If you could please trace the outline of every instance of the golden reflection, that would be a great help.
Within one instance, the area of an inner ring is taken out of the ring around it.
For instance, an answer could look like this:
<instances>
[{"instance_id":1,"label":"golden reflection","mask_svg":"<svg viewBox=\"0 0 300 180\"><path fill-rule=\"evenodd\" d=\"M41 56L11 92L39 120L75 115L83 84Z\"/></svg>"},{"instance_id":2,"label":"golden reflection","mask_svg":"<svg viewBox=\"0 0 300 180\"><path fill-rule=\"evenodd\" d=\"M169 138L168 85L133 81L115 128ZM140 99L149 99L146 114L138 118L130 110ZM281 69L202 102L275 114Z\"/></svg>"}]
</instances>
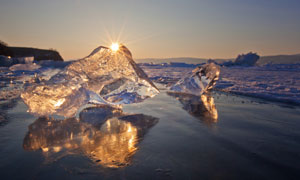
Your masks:
<instances>
[{"instance_id":1,"label":"golden reflection","mask_svg":"<svg viewBox=\"0 0 300 180\"><path fill-rule=\"evenodd\" d=\"M95 109L85 110L79 121L74 118L68 119L61 121L41 117L29 126L29 130L24 139L23 146L25 150L30 150L32 151L41 150L45 156L47 161L53 161L66 155L79 153L88 157L96 163L106 167L116 168L130 164L132 155L138 150L137 144L141 141L143 136L147 131L150 128L158 122L157 118L140 114L128 115L120 115L118 110L117 115L112 115L108 113L104 113L103 109L93 108ZM98 115L99 119L99 125L94 124L97 111L103 116ZM87 122L90 120L82 118L93 118L92 124Z\"/></svg>"},{"instance_id":2,"label":"golden reflection","mask_svg":"<svg viewBox=\"0 0 300 180\"><path fill-rule=\"evenodd\" d=\"M137 148L137 128L132 125L131 123L127 122L121 120L116 118L112 118L107 120L104 125L103 124L99 131L96 135L91 138L85 135L85 140L82 142L81 147L83 151L86 155L90 155L93 160L105 166L110 167L117 167L125 165L129 163L130 156L136 152ZM107 124L110 124L110 128L108 128ZM132 129L129 133L128 129Z\"/></svg>"},{"instance_id":3,"label":"golden reflection","mask_svg":"<svg viewBox=\"0 0 300 180\"><path fill-rule=\"evenodd\" d=\"M189 94L183 93L168 92L167 94L175 98L180 101L183 106L183 108L193 116L203 121L206 125L211 125L218 122L218 114L217 109L214 102L214 98L213 97L209 95L205 95L197 96Z\"/></svg>"},{"instance_id":4,"label":"golden reflection","mask_svg":"<svg viewBox=\"0 0 300 180\"><path fill-rule=\"evenodd\" d=\"M203 104L204 105L206 110L207 110L208 116L212 118L213 121L214 119L214 122L217 122L218 117L218 113L214 102L214 98L211 96L205 95L201 95L201 99Z\"/></svg>"}]
</instances>

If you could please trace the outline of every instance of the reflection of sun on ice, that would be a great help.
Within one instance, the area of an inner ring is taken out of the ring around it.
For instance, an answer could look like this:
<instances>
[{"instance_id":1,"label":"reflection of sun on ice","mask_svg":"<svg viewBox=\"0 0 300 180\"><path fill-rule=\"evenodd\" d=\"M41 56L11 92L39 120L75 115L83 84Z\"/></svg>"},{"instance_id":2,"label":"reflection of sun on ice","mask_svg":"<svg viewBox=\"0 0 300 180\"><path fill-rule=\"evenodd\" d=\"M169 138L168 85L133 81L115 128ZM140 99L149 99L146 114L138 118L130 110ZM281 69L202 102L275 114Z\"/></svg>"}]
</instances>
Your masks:
<instances>
[{"instance_id":1,"label":"reflection of sun on ice","mask_svg":"<svg viewBox=\"0 0 300 180\"><path fill-rule=\"evenodd\" d=\"M131 124L130 126L129 124L127 132L132 132Z\"/></svg>"},{"instance_id":2,"label":"reflection of sun on ice","mask_svg":"<svg viewBox=\"0 0 300 180\"><path fill-rule=\"evenodd\" d=\"M213 118L215 121L213 122L217 122L218 117L218 113L215 105L213 97L212 97L205 95L201 95L201 99L206 109L209 113L212 119Z\"/></svg>"},{"instance_id":3,"label":"reflection of sun on ice","mask_svg":"<svg viewBox=\"0 0 300 180\"><path fill-rule=\"evenodd\" d=\"M124 166L130 163L131 157L137 150L137 138L138 129L133 125L129 122L124 121L117 118L111 118L106 121L100 128L100 133L95 134L92 140L89 135L87 138L82 140L80 146L85 154L92 158L93 160L106 167L116 168L119 167Z\"/></svg>"},{"instance_id":4,"label":"reflection of sun on ice","mask_svg":"<svg viewBox=\"0 0 300 180\"><path fill-rule=\"evenodd\" d=\"M54 107L58 107L62 105L64 103L65 99L63 98L64 99L59 99L54 105Z\"/></svg>"},{"instance_id":5,"label":"reflection of sun on ice","mask_svg":"<svg viewBox=\"0 0 300 180\"><path fill-rule=\"evenodd\" d=\"M117 43L112 43L111 47L109 48L114 52L115 52L119 50L119 44Z\"/></svg>"}]
</instances>

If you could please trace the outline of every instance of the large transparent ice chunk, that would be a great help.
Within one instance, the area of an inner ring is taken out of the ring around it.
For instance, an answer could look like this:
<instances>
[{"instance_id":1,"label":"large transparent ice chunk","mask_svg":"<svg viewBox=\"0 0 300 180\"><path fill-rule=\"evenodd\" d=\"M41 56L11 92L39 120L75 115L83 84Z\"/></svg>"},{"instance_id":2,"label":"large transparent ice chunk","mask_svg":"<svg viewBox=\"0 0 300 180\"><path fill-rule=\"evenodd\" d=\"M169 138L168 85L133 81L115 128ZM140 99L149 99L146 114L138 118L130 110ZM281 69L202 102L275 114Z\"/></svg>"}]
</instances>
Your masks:
<instances>
[{"instance_id":1,"label":"large transparent ice chunk","mask_svg":"<svg viewBox=\"0 0 300 180\"><path fill-rule=\"evenodd\" d=\"M185 93L192 94L198 96L203 94L208 90L212 88L216 83L216 82L219 78L220 71L220 67L214 63L210 63L202 66L196 67L193 71L188 73L184 76L176 83L169 89L172 91Z\"/></svg>"},{"instance_id":2,"label":"large transparent ice chunk","mask_svg":"<svg viewBox=\"0 0 300 180\"><path fill-rule=\"evenodd\" d=\"M113 105L135 103L140 102L147 98L157 95L159 92L155 85L152 83L144 72L134 61L130 52L123 44L117 51L101 46L97 48L88 56L80 60L74 62L69 65L62 71L51 78L50 80L33 85L27 88L21 95L22 98L29 108L29 112L40 115L44 115L55 114L67 117L74 116L80 107L88 103L105 104Z\"/></svg>"}]
</instances>

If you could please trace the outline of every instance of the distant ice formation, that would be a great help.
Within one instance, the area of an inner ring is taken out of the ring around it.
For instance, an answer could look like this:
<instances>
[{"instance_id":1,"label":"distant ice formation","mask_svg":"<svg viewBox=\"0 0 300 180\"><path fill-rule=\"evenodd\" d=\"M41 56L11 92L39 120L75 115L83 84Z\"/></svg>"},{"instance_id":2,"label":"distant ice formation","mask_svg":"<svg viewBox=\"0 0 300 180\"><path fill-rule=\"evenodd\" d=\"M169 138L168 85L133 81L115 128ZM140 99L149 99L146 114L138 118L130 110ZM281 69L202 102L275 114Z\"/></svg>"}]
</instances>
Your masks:
<instances>
[{"instance_id":1,"label":"distant ice formation","mask_svg":"<svg viewBox=\"0 0 300 180\"><path fill-rule=\"evenodd\" d=\"M16 57L12 58L8 56L6 56L0 55L0 67L8 67L12 66L16 64L25 64L32 63L34 59L34 57Z\"/></svg>"},{"instance_id":2,"label":"distant ice formation","mask_svg":"<svg viewBox=\"0 0 300 180\"><path fill-rule=\"evenodd\" d=\"M219 78L220 71L220 67L214 63L211 63L200 66L196 68L192 71L184 76L174 85L169 89L172 91L185 93L192 94L198 96L203 94L208 90L212 88L216 83L216 82Z\"/></svg>"},{"instance_id":3,"label":"distant ice formation","mask_svg":"<svg viewBox=\"0 0 300 180\"><path fill-rule=\"evenodd\" d=\"M251 66L255 66L260 57L260 56L255 53L249 52L250 53L238 55L234 62L230 61L227 61L221 64L221 65L226 66L244 66L248 67Z\"/></svg>"},{"instance_id":4,"label":"distant ice formation","mask_svg":"<svg viewBox=\"0 0 300 180\"><path fill-rule=\"evenodd\" d=\"M235 65L250 66L254 66L259 59L259 56L255 53L249 52L251 53L239 55L238 56L235 61L235 63L234 61Z\"/></svg>"},{"instance_id":5,"label":"distant ice formation","mask_svg":"<svg viewBox=\"0 0 300 180\"><path fill-rule=\"evenodd\" d=\"M97 48L88 56L80 60L74 62L67 66L64 70L57 74L47 81L29 87L20 95L29 108L29 112L40 115L46 115L55 114L67 117L74 116L79 108L88 103L116 105L121 104L127 104L140 102L147 98L157 95L159 92L155 85L152 83L142 69L133 61L131 53L123 44L118 51L114 51L108 48L101 46Z\"/></svg>"}]
</instances>

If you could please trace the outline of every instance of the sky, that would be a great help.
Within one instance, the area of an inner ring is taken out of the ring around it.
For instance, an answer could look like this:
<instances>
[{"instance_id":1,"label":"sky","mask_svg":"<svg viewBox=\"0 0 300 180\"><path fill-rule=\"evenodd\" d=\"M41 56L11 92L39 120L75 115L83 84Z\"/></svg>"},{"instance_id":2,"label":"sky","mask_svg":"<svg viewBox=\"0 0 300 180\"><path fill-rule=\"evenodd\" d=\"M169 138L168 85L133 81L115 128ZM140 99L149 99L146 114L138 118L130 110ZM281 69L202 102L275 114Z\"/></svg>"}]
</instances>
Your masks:
<instances>
[{"instance_id":1,"label":"sky","mask_svg":"<svg viewBox=\"0 0 300 180\"><path fill-rule=\"evenodd\" d=\"M256 52L260 55L300 54L300 0L184 0L81 0L0 0L0 39L11 46L33 47L47 49L52 48L58 50L64 59L76 59L85 57L94 49L100 45L109 46L113 42L117 41L127 46L132 53L134 58L160 58L183 57L216 58L232 58L242 53Z\"/></svg>"}]
</instances>

